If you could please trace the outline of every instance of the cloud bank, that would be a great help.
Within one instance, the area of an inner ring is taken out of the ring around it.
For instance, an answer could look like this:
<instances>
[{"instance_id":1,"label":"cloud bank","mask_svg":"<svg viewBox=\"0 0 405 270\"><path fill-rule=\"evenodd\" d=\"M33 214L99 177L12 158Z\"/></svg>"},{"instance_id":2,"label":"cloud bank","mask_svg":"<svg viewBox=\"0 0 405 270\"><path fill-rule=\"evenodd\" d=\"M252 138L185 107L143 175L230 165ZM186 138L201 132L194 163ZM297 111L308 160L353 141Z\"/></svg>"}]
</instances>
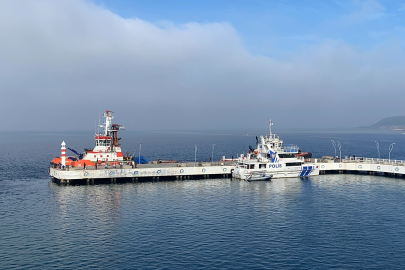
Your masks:
<instances>
[{"instance_id":1,"label":"cloud bank","mask_svg":"<svg viewBox=\"0 0 405 270\"><path fill-rule=\"evenodd\" d=\"M253 55L246 50L236 29L226 22L176 25L167 22L157 25L137 18L125 19L102 7L89 2L77 0L40 0L30 1L14 0L0 2L0 88L1 94L0 107L3 117L3 130L18 130L41 129L55 130L92 129L100 111L108 109L115 112L117 122L131 129L200 129L266 127L269 117L282 127L338 127L368 125L386 116L405 115L401 101L405 96L405 81L401 78L405 72L404 52L399 41L393 38L379 47L367 51L351 46L343 40L322 40L317 44L289 54L288 58L277 60L265 56Z\"/></svg>"}]
</instances>

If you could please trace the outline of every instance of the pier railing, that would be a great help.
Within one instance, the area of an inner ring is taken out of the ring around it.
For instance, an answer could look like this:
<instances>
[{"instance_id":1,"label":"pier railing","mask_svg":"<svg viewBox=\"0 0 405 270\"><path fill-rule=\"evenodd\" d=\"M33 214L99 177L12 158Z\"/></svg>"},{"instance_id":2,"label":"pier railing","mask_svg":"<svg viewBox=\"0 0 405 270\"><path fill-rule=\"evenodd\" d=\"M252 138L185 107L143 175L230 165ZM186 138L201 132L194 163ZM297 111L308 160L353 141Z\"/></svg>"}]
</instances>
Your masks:
<instances>
[{"instance_id":1,"label":"pier railing","mask_svg":"<svg viewBox=\"0 0 405 270\"><path fill-rule=\"evenodd\" d=\"M339 158L329 159L318 159L318 161L323 162L327 161L337 163L341 162L344 163L355 163L353 162L360 163L377 164L388 165L392 165L405 166L405 160L382 159L377 158L357 157L345 156L341 161Z\"/></svg>"},{"instance_id":2,"label":"pier railing","mask_svg":"<svg viewBox=\"0 0 405 270\"><path fill-rule=\"evenodd\" d=\"M225 166L229 166L235 163L237 161L236 159L233 161L226 161L204 162L203 161L197 162L188 162L188 161L172 163L158 163L140 164L136 164L134 167L125 162L121 165L114 165L100 166L102 165L94 166L74 166L76 167L67 166L64 168L53 167L56 169L63 170L91 170L114 169L120 169L143 168L153 168L158 166L162 168L179 167L202 167Z\"/></svg>"},{"instance_id":3,"label":"pier railing","mask_svg":"<svg viewBox=\"0 0 405 270\"><path fill-rule=\"evenodd\" d=\"M345 157L345 159L341 161L346 162L360 162L376 164L387 164L400 165L405 166L405 160L401 160L385 159L372 158L362 157Z\"/></svg>"}]
</instances>

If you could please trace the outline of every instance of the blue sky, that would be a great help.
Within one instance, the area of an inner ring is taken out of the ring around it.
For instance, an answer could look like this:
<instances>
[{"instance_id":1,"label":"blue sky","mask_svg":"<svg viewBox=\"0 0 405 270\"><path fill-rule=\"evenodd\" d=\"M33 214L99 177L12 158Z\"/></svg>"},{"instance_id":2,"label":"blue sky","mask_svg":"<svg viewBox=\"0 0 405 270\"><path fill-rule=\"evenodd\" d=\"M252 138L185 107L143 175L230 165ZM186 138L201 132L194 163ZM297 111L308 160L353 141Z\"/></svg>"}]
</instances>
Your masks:
<instances>
[{"instance_id":1,"label":"blue sky","mask_svg":"<svg viewBox=\"0 0 405 270\"><path fill-rule=\"evenodd\" d=\"M191 22L203 23L222 22L228 22L234 27L240 36L243 43L251 53L267 55L273 57L288 57L289 51L296 51L312 44L320 43L325 40L341 40L357 48L365 50L396 40L403 44L405 33L405 2L399 1L333 1L313 0L293 1L289 0L271 1L254 0L250 1L220 1L169 1L159 0L142 1L120 0L94 1L125 18L131 18L136 17L159 25L166 21L179 25Z\"/></svg>"},{"instance_id":2,"label":"blue sky","mask_svg":"<svg viewBox=\"0 0 405 270\"><path fill-rule=\"evenodd\" d=\"M0 0L0 34L2 42L0 48L0 94L0 114L9 115L2 126L3 130L38 129L43 126L56 130L93 129L98 113L108 109L114 111L128 129L157 129L161 130L253 128L266 127L270 117L277 126L292 128L331 128L365 126L373 124L384 117L404 115L405 85L403 78L405 71L405 3L397 1L375 0L321 1L210 1L48 0ZM143 113L135 121L134 111Z\"/></svg>"}]
</instances>

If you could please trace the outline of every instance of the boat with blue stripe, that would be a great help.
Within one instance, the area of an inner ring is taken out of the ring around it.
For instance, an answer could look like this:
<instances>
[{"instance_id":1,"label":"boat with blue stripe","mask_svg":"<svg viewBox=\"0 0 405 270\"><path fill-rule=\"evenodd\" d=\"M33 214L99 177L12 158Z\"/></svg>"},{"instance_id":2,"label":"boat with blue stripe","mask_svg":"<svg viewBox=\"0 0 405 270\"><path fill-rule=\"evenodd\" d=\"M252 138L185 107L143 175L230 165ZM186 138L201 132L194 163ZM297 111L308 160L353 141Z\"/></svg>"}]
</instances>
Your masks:
<instances>
[{"instance_id":1,"label":"boat with blue stripe","mask_svg":"<svg viewBox=\"0 0 405 270\"><path fill-rule=\"evenodd\" d=\"M304 177L314 175L319 175L319 165L311 160L312 154L308 152L301 152L298 146L294 144L283 144L283 142L277 135L272 133L271 128L273 124L270 119L269 124L269 132L268 136L264 136L256 137L256 147L249 146L249 150L246 155L242 154L237 158L237 163L233 172L233 177L244 180L246 180L254 173L259 171L272 176L271 178L300 177Z\"/></svg>"}]
</instances>

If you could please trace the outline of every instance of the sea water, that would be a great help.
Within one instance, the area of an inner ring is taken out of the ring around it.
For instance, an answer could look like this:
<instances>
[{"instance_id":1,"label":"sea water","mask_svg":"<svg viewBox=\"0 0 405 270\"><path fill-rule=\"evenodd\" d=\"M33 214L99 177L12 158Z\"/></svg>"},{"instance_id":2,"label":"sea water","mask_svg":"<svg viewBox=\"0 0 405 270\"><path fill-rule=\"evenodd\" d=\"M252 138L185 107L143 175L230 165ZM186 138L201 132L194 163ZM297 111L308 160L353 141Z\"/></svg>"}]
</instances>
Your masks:
<instances>
[{"instance_id":1,"label":"sea water","mask_svg":"<svg viewBox=\"0 0 405 270\"><path fill-rule=\"evenodd\" d=\"M46 133L2 132L0 138L0 269L187 269L261 269L265 268L300 269L323 269L328 268L351 269L403 269L405 265L405 180L380 176L356 175L324 175L305 178L274 179L269 182L250 182L228 179L220 179L105 185L59 186L51 182L47 172L50 159L60 154L60 143L64 140L68 146L79 151L93 145L92 132ZM246 152L249 145L255 146L255 136L264 132L223 132L219 131L193 132L143 132L121 131L123 152L138 156L141 142L141 155L150 160L167 159L186 161L207 160L213 155L215 162L224 156L228 158ZM342 157L349 155L379 157L375 141L379 142L381 158L388 158L388 148L391 143L396 143L390 155L391 159L405 159L404 134L391 132L325 131L320 132L286 131L279 134L285 143L299 144L301 151L311 151L315 158L336 153L330 140L340 141Z\"/></svg>"}]
</instances>

